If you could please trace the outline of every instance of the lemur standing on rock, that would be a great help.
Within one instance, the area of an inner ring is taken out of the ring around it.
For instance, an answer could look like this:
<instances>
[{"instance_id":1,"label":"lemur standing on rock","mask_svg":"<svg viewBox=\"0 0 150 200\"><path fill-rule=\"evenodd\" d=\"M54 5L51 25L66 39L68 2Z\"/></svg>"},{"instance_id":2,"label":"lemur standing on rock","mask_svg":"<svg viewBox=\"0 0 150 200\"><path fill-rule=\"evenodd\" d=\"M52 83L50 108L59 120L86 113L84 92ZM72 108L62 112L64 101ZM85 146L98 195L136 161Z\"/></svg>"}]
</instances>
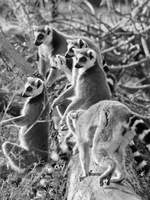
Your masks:
<instances>
[{"instance_id":1,"label":"lemur standing on rock","mask_svg":"<svg viewBox=\"0 0 150 200\"><path fill-rule=\"evenodd\" d=\"M105 168L102 174L100 174L100 186L104 186L104 183L108 184L111 182L119 182L124 179L127 172L125 170L125 150L127 146L132 141L135 136L138 136L139 140L147 147L150 153L150 130L139 116L131 111L128 107L117 101L105 100L97 103L92 106L86 110L73 110L68 113L67 118L67 123L71 133L75 136L79 153L83 174L80 178L81 181L86 177L90 175L95 174L89 170L91 158L97 164ZM134 158L138 165L145 174L149 171L149 167L143 157L132 143L132 148ZM116 174L116 176L113 175Z\"/></svg>"},{"instance_id":2,"label":"lemur standing on rock","mask_svg":"<svg viewBox=\"0 0 150 200\"><path fill-rule=\"evenodd\" d=\"M5 125L13 123L17 126L21 127L19 134L19 145L11 142L7 141L3 143L2 148L4 154L11 168L20 173L24 173L28 169L32 168L34 163L43 164L47 162L48 156L48 142L49 124L48 120L49 110L49 106L47 94L45 85L43 80L39 78L33 77L28 77L26 83L24 87L24 91L22 96L28 98L25 102L23 107L21 116L16 117L1 121L0 125ZM45 120L42 122L38 122L38 120Z\"/></svg>"}]
</instances>

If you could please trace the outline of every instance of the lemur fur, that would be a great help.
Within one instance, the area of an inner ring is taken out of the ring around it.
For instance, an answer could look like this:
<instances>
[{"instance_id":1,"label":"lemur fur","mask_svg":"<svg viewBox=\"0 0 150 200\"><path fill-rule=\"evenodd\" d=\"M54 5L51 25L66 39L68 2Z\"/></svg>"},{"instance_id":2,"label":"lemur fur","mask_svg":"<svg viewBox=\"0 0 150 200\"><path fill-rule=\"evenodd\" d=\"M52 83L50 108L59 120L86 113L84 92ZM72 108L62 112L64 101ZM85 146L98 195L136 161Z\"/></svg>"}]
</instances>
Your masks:
<instances>
[{"instance_id":1,"label":"lemur fur","mask_svg":"<svg viewBox=\"0 0 150 200\"><path fill-rule=\"evenodd\" d=\"M13 123L17 126L21 127L19 133L19 146L18 144L7 141L2 144L2 149L5 156L11 168L20 173L24 173L28 169L32 168L34 163L43 164L47 162L48 156L48 141L49 125L48 118L49 110L49 106L46 89L44 81L39 78L32 77L28 77L27 81L24 87L23 97L28 98L25 102L20 116L1 121L0 125L5 125ZM37 122L38 119L42 120L46 120L48 122Z\"/></svg>"},{"instance_id":2,"label":"lemur fur","mask_svg":"<svg viewBox=\"0 0 150 200\"><path fill-rule=\"evenodd\" d=\"M119 182L125 178L125 173L126 173L124 164L125 154L125 149L137 134L139 138L149 149L150 135L149 129L145 125L142 119L140 119L138 115L132 112L128 107L121 103L117 101L108 100L104 100L97 103L92 106L86 110L82 110L70 111L67 116L67 123L71 133L75 136L77 144L79 151L80 160L83 174L82 175L81 180L86 177L93 174L90 171L90 161L92 158L94 162L103 167L106 168L100 176L100 185L103 186L106 180L107 185L111 182ZM132 144L132 149L134 157L138 164L143 170L148 169L147 164L137 150L133 148ZM140 158L138 160L137 156ZM116 176L113 175L116 173Z\"/></svg>"}]
</instances>

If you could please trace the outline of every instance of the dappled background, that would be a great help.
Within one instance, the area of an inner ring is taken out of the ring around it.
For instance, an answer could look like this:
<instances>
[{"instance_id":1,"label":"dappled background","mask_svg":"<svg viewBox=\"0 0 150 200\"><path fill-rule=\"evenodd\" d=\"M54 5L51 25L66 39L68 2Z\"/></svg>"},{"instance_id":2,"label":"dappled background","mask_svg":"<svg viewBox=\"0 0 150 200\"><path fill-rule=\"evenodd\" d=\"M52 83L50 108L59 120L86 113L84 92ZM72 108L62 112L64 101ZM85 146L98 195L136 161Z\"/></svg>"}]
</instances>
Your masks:
<instances>
[{"instance_id":1,"label":"dappled background","mask_svg":"<svg viewBox=\"0 0 150 200\"><path fill-rule=\"evenodd\" d=\"M69 35L83 35L89 37L98 44L101 50L105 70L107 76L110 80L113 98L119 100L129 106L132 110L149 118L150 109L150 5L149 0L90 0L88 1L72 0L0 0L0 105L1 119L6 119L9 115L18 116L24 101L20 96L21 90L27 77L37 71L38 58L37 57L37 47L34 46L34 37L33 32L35 26L39 26L50 25ZM4 157L0 148L0 199L22 199L26 200L31 199L60 199L66 199L67 193L67 169L68 159L64 160L60 160L56 163L49 162L46 169L41 170L33 169L30 173L23 177L6 168ZM126 165L127 169L132 169L126 184L132 185L134 191L145 199L150 199L150 191L148 190L150 186L150 176L143 176L137 168L129 149L127 151ZM51 105L53 99L58 96L65 86L67 79L61 72L55 83L51 87L47 86ZM14 142L18 140L17 138L18 128L13 126L0 127L0 145L7 140ZM51 120L49 142L51 148L56 149L58 144L57 137L58 133L54 126L53 120ZM140 150L145 156L146 160L150 167L150 158L149 153L137 140L136 142ZM134 178L136 183L132 183ZM148 124L150 119L147 119Z\"/></svg>"}]
</instances>

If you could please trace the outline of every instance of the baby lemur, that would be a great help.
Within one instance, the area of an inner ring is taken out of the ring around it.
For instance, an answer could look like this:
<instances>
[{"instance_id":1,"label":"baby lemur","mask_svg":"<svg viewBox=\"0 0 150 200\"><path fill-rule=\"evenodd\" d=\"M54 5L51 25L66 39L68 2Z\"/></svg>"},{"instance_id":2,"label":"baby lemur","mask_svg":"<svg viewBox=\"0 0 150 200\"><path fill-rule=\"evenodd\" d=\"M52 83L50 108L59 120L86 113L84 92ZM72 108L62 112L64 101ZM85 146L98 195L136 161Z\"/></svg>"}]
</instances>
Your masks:
<instances>
[{"instance_id":1,"label":"baby lemur","mask_svg":"<svg viewBox=\"0 0 150 200\"><path fill-rule=\"evenodd\" d=\"M67 123L70 130L75 137L77 142L83 175L80 180L92 174L89 169L90 165L90 161L92 158L94 162L101 166L105 168L103 172L100 176L100 184L101 186L106 182L108 185L110 182L120 182L125 176L124 160L125 156L125 150L126 146L130 143L135 135L138 135L139 139L144 143L149 150L150 140L150 129L145 125L143 120L139 118L139 116L134 113L126 106L118 101L105 100L97 103L92 106L86 110L82 110L70 111L67 116ZM134 157L138 164L143 170L148 169L144 160L141 155L136 153Z\"/></svg>"},{"instance_id":2,"label":"baby lemur","mask_svg":"<svg viewBox=\"0 0 150 200\"><path fill-rule=\"evenodd\" d=\"M49 111L49 107L46 89L44 81L39 78L35 77L28 77L26 83L24 87L24 91L22 96L28 99L25 102L23 107L21 116L16 117L1 121L0 125L5 125L13 123L21 128L19 132L19 146L18 144L7 141L3 143L2 148L4 154L7 159L9 164L11 168L20 173L24 173L28 169L32 168L34 163L43 164L47 162L48 156L48 142L49 124L47 120L48 118ZM42 122L37 122L37 120L46 120Z\"/></svg>"},{"instance_id":3,"label":"baby lemur","mask_svg":"<svg viewBox=\"0 0 150 200\"><path fill-rule=\"evenodd\" d=\"M69 92L73 89L74 91L74 97L72 97L72 101L67 108L62 118L62 123L63 123L66 117L68 112L72 110L83 109L87 109L92 105L96 103L101 100L108 99L110 99L110 91L107 84L105 75L103 70L99 65L98 61L97 60L97 53L93 50L89 48L84 48L86 49L74 49L75 53L75 57L73 57L74 61L72 73L72 79L74 83L76 84L69 88L63 93L55 100L54 101L52 106L54 107L65 101ZM73 79L75 78L76 80Z\"/></svg>"}]
</instances>

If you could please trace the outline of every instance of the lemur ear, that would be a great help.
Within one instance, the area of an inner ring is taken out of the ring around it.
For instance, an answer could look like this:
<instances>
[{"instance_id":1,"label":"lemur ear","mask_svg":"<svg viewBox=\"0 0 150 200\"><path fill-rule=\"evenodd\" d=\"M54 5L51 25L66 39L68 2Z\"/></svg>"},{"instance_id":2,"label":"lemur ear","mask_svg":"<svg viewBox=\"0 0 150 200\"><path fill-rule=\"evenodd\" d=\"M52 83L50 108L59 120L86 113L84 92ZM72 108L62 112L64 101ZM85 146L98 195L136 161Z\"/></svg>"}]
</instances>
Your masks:
<instances>
[{"instance_id":1,"label":"lemur ear","mask_svg":"<svg viewBox=\"0 0 150 200\"><path fill-rule=\"evenodd\" d=\"M85 47L85 48L88 47L85 41L81 39L79 39L78 44L79 42L79 46L80 48Z\"/></svg>"},{"instance_id":2,"label":"lemur ear","mask_svg":"<svg viewBox=\"0 0 150 200\"><path fill-rule=\"evenodd\" d=\"M93 51L90 51L89 50L88 55L90 59L90 60L94 58Z\"/></svg>"},{"instance_id":3,"label":"lemur ear","mask_svg":"<svg viewBox=\"0 0 150 200\"><path fill-rule=\"evenodd\" d=\"M51 32L51 31L50 27L46 25L45 27L45 31L48 36Z\"/></svg>"},{"instance_id":4,"label":"lemur ear","mask_svg":"<svg viewBox=\"0 0 150 200\"><path fill-rule=\"evenodd\" d=\"M47 35L49 35L51 31L49 27L47 29Z\"/></svg>"},{"instance_id":5,"label":"lemur ear","mask_svg":"<svg viewBox=\"0 0 150 200\"><path fill-rule=\"evenodd\" d=\"M81 49L84 45L84 43L82 39L79 39L79 46Z\"/></svg>"},{"instance_id":6,"label":"lemur ear","mask_svg":"<svg viewBox=\"0 0 150 200\"><path fill-rule=\"evenodd\" d=\"M37 88L39 88L40 87L42 83L40 79L38 80L37 81Z\"/></svg>"}]
</instances>

